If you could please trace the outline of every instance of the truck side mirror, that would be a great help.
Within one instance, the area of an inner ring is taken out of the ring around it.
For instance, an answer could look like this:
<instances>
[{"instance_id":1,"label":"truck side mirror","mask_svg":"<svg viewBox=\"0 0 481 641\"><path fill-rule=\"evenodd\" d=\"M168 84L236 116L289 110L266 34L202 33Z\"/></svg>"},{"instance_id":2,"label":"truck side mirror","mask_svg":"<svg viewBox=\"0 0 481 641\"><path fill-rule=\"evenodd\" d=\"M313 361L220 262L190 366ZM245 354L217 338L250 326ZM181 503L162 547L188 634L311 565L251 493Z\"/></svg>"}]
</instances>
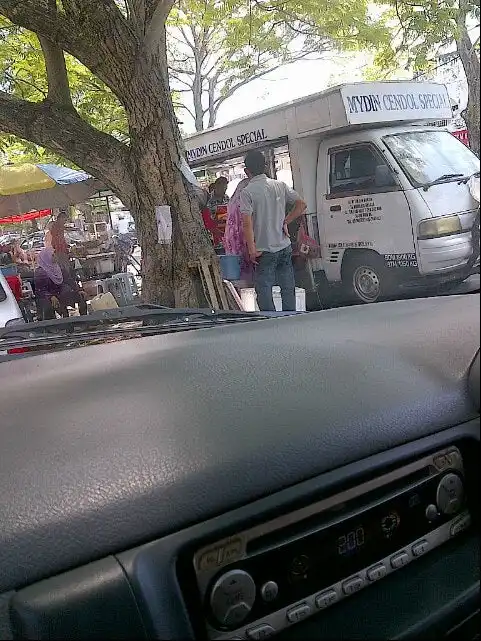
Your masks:
<instances>
[{"instance_id":1,"label":"truck side mirror","mask_svg":"<svg viewBox=\"0 0 481 641\"><path fill-rule=\"evenodd\" d=\"M387 165L377 165L375 171L375 186L380 188L387 187L393 187L398 185L390 169Z\"/></svg>"}]
</instances>

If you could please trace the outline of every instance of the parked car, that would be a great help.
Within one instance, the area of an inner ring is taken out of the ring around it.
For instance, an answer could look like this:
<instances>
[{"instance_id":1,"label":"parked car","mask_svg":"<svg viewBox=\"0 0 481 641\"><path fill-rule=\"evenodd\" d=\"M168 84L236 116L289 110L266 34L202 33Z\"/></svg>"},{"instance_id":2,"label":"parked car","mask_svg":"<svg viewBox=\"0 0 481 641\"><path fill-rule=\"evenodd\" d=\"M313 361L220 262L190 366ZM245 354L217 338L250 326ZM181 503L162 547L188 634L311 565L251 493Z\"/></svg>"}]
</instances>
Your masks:
<instances>
[{"instance_id":1,"label":"parked car","mask_svg":"<svg viewBox=\"0 0 481 641\"><path fill-rule=\"evenodd\" d=\"M0 328L5 327L9 322L14 321L23 322L22 314L14 295L3 273L0 270Z\"/></svg>"},{"instance_id":2,"label":"parked car","mask_svg":"<svg viewBox=\"0 0 481 641\"><path fill-rule=\"evenodd\" d=\"M23 239L19 246L25 251L32 260L38 253L44 246L44 239L45 235L44 232L36 232Z\"/></svg>"},{"instance_id":3,"label":"parked car","mask_svg":"<svg viewBox=\"0 0 481 641\"><path fill-rule=\"evenodd\" d=\"M13 232L8 232L0 236L0 246L9 245L20 239L21 235L19 233Z\"/></svg>"}]
</instances>

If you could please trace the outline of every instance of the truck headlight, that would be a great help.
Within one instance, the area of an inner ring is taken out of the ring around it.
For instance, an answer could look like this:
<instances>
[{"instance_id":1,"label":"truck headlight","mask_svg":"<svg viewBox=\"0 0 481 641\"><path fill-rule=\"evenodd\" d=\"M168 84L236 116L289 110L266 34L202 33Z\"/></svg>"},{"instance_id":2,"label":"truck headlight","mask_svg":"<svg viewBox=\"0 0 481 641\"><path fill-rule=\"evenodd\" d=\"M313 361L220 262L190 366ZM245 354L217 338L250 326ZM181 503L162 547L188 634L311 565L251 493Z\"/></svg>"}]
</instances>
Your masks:
<instances>
[{"instance_id":1,"label":"truck headlight","mask_svg":"<svg viewBox=\"0 0 481 641\"><path fill-rule=\"evenodd\" d=\"M462 231L462 227L460 219L458 215L454 215L450 216L446 216L437 218L428 219L420 222L418 228L418 239L423 240L442 237L443 236L451 235L460 233Z\"/></svg>"}]
</instances>

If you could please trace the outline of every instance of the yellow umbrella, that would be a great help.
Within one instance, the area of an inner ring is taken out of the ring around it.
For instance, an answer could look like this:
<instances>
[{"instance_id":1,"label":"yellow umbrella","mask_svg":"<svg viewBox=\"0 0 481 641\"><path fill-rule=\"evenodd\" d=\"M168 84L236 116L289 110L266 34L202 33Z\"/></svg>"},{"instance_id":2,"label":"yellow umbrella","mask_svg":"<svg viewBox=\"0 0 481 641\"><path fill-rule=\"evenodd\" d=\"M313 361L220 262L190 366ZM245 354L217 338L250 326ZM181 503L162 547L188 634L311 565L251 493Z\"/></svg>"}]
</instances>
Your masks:
<instances>
[{"instance_id":1,"label":"yellow umbrella","mask_svg":"<svg viewBox=\"0 0 481 641\"><path fill-rule=\"evenodd\" d=\"M10 164L0 167L0 217L10 216L24 213L35 210L63 207L79 203L89 198L96 192L103 188L101 183L86 173L52 164L39 164L26 163L19 165Z\"/></svg>"},{"instance_id":2,"label":"yellow umbrella","mask_svg":"<svg viewBox=\"0 0 481 641\"><path fill-rule=\"evenodd\" d=\"M0 196L8 196L32 192L52 188L56 186L56 181L34 164L27 163L20 165L7 165L0 168Z\"/></svg>"}]
</instances>

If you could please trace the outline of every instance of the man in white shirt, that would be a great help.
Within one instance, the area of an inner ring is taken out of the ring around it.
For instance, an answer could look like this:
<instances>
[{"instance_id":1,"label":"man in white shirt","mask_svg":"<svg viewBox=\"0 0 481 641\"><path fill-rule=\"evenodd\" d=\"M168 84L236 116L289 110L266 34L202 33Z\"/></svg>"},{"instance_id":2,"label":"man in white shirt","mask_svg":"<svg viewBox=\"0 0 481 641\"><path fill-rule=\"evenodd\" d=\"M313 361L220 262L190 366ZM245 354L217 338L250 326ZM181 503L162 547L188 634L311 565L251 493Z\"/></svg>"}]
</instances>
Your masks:
<instances>
[{"instance_id":1,"label":"man in white shirt","mask_svg":"<svg viewBox=\"0 0 481 641\"><path fill-rule=\"evenodd\" d=\"M258 306L261 311L275 311L271 288L276 284L280 285L283 311L296 311L296 306L294 270L292 264L292 247L286 226L304 214L306 205L297 193L282 182L268 178L266 174L266 163L263 154L257 150L249 151L244 159L246 175L251 179L240 195L240 210L243 217L243 227L250 258L255 265L255 284ZM288 207L290 211L286 217Z\"/></svg>"}]
</instances>

